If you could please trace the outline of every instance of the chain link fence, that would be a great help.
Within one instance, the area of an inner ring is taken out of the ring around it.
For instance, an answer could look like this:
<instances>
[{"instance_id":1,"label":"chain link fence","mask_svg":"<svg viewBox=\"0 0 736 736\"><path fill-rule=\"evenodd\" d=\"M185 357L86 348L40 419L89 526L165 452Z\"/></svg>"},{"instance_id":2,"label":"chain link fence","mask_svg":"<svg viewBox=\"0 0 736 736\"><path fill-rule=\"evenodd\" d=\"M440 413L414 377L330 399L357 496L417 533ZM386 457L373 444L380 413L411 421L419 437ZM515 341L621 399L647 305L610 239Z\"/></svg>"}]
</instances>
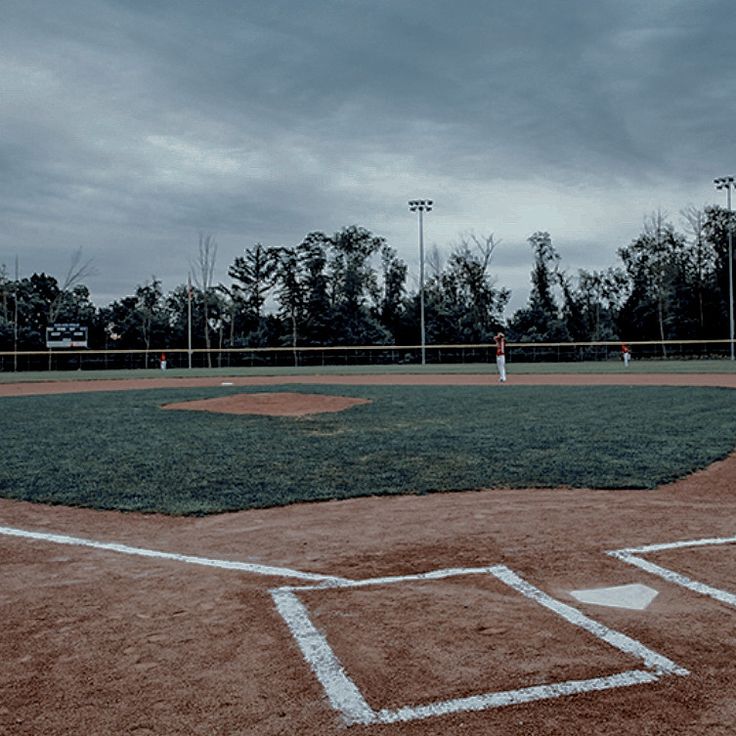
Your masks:
<instances>
[{"instance_id":1,"label":"chain link fence","mask_svg":"<svg viewBox=\"0 0 736 736\"><path fill-rule=\"evenodd\" d=\"M168 369L205 368L293 367L388 366L417 365L421 363L421 345L398 346L366 346L196 349L138 350L101 350L61 349L41 351L0 352L0 372L160 369L163 354ZM552 363L594 361L612 361L621 359L621 342L568 342L564 343L507 343L507 363ZM730 340L695 341L645 341L628 343L634 360L703 359L724 359L730 356ZM430 365L491 363L495 361L495 344L478 344L474 345L425 345L426 363Z\"/></svg>"}]
</instances>

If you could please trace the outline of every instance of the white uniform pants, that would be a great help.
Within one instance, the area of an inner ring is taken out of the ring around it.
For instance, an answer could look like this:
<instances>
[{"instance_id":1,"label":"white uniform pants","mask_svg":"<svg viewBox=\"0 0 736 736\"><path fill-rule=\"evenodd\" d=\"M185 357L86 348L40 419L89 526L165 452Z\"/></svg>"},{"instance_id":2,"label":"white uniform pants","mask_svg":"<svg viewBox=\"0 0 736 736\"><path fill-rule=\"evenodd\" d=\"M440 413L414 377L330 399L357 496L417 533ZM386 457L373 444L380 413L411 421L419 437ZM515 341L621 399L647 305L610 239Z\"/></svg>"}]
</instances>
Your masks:
<instances>
[{"instance_id":1,"label":"white uniform pants","mask_svg":"<svg viewBox=\"0 0 736 736\"><path fill-rule=\"evenodd\" d=\"M499 380L502 382L506 382L505 355L500 355L496 357L497 368L499 376Z\"/></svg>"}]
</instances>

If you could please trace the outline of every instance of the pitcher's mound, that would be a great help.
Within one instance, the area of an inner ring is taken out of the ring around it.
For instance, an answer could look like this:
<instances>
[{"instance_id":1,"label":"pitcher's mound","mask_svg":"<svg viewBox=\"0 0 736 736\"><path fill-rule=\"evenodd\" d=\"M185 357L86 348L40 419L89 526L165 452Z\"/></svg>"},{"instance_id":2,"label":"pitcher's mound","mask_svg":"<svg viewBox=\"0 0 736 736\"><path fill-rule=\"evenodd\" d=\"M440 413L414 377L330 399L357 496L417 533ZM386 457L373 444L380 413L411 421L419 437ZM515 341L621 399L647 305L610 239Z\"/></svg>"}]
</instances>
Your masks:
<instances>
[{"instance_id":1,"label":"pitcher's mound","mask_svg":"<svg viewBox=\"0 0 736 736\"><path fill-rule=\"evenodd\" d=\"M163 405L163 409L203 411L219 413L268 415L277 416L294 416L330 412L339 412L355 405L372 403L366 399L315 394L285 393L248 393L225 396L211 399L174 403Z\"/></svg>"}]
</instances>

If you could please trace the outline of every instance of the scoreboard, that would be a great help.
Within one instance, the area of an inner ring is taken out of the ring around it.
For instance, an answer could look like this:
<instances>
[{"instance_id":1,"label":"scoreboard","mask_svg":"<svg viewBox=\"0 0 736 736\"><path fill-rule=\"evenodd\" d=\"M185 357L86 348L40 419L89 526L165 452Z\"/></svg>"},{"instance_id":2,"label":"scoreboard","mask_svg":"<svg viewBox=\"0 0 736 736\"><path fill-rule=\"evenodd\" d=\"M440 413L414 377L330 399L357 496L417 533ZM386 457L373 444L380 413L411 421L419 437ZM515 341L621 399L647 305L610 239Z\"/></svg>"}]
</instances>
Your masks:
<instances>
[{"instance_id":1,"label":"scoreboard","mask_svg":"<svg viewBox=\"0 0 736 736\"><path fill-rule=\"evenodd\" d=\"M88 344L88 327L77 324L54 324L46 328L46 344L47 348L87 348Z\"/></svg>"}]
</instances>

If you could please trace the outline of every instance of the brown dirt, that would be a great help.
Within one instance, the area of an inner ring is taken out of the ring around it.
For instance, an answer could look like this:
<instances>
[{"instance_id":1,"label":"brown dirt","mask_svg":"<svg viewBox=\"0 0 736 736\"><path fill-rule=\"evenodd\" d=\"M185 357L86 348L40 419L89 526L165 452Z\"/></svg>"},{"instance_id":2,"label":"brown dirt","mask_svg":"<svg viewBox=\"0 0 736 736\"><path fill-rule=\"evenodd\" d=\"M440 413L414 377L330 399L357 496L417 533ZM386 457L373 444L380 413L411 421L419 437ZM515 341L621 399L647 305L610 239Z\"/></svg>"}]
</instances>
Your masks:
<instances>
[{"instance_id":1,"label":"brown dirt","mask_svg":"<svg viewBox=\"0 0 736 736\"><path fill-rule=\"evenodd\" d=\"M0 500L0 525L70 535L180 553L287 567L356 579L421 572L440 568L505 564L545 592L674 660L692 673L687 677L666 677L656 683L389 726L345 726L329 703L274 607L268 589L295 581L0 535L0 734L57 736L72 734L243 734L299 736L497 734L504 736L553 734L726 736L736 733L736 609L653 577L604 554L608 549L736 534L735 455L701 472L655 491L507 490L359 499L193 518L102 512ZM638 664L552 615L510 594L492 579L471 576L440 581L301 593L301 598L373 708L392 707L619 671ZM733 546L659 552L651 560L736 593ZM634 582L647 584L661 592L646 612L577 604L570 590ZM654 383L736 386L735 376L626 376L518 376L513 383ZM454 376L323 377L324 383L490 383L492 377ZM320 383L316 376L287 379L227 379L238 385ZM52 393L52 384L0 385L2 395L26 395L34 389ZM193 385L181 379L133 382L130 386ZM127 385L109 381L82 385L91 390L121 390ZM81 390L64 383L57 390Z\"/></svg>"},{"instance_id":2,"label":"brown dirt","mask_svg":"<svg viewBox=\"0 0 736 736\"><path fill-rule=\"evenodd\" d=\"M260 394L238 394L210 399L164 404L162 408L168 410L186 410L236 414L248 414L278 416L301 416L319 413L339 412L356 405L370 403L369 400L364 399L316 394L305 394L289 392L276 392Z\"/></svg>"}]
</instances>

